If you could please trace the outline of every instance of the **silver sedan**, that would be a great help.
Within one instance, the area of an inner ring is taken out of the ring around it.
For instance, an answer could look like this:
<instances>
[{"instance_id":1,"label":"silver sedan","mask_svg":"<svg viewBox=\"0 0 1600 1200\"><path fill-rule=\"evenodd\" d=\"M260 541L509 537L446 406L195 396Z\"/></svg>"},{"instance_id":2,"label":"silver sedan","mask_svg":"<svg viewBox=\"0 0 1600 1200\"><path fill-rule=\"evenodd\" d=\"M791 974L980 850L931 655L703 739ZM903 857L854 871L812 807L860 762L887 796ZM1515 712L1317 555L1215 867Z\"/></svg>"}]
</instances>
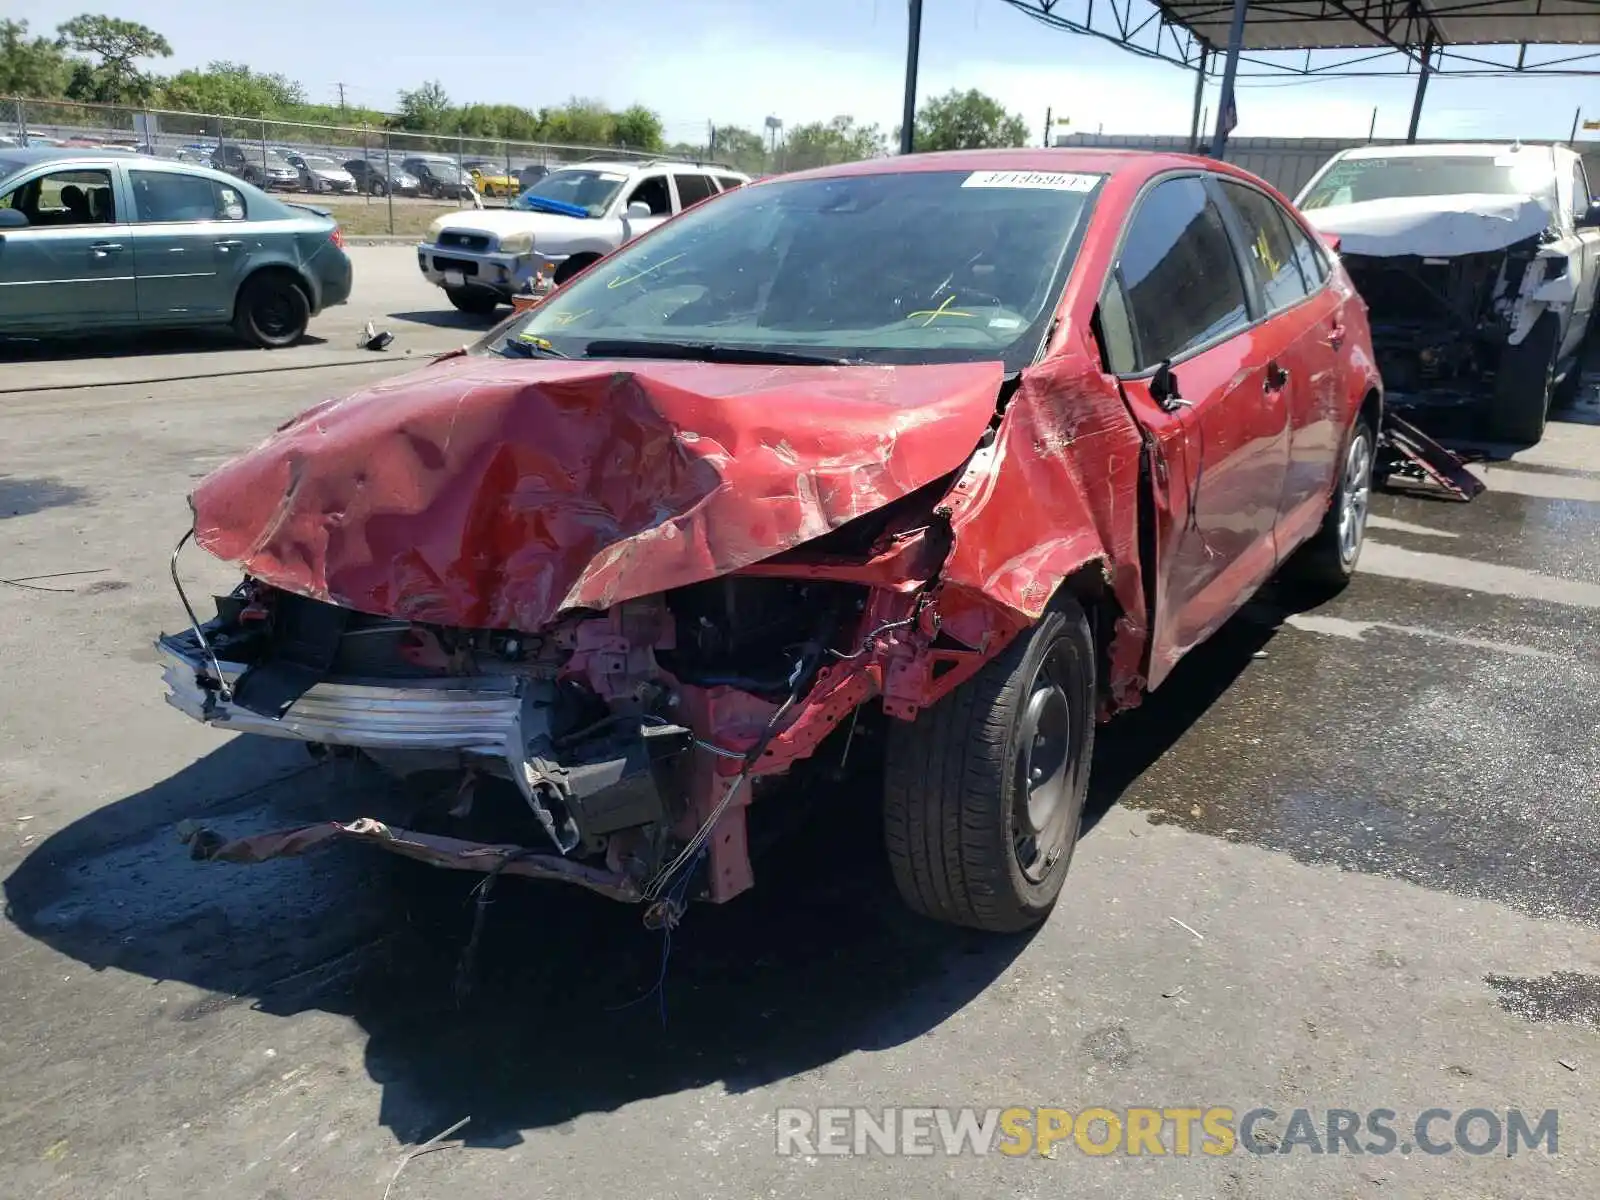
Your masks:
<instances>
[{"instance_id":1,"label":"silver sedan","mask_svg":"<svg viewBox=\"0 0 1600 1200\"><path fill-rule=\"evenodd\" d=\"M0 149L0 335L64 335L105 329L229 325L245 340L270 349L298 343L315 313L348 300L353 272L337 224L325 210L285 202L220 171L142 156L63 150Z\"/></svg>"}]
</instances>

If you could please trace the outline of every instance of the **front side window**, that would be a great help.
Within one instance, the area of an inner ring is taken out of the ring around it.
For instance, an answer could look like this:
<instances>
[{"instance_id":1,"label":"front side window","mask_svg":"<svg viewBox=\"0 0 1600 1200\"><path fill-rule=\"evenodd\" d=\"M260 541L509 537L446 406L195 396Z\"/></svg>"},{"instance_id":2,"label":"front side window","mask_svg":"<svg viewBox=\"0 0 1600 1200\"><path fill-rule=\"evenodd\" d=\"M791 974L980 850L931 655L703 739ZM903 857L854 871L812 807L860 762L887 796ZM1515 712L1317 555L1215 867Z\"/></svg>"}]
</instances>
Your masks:
<instances>
[{"instance_id":1,"label":"front side window","mask_svg":"<svg viewBox=\"0 0 1600 1200\"><path fill-rule=\"evenodd\" d=\"M1225 180L1220 184L1241 222L1246 241L1246 257L1266 304L1267 312L1275 312L1298 302L1309 294L1310 286L1295 255L1284 215L1275 201L1261 192L1244 185Z\"/></svg>"},{"instance_id":2,"label":"front side window","mask_svg":"<svg viewBox=\"0 0 1600 1200\"><path fill-rule=\"evenodd\" d=\"M904 363L999 360L1018 370L1034 358L1062 287L1100 176L1056 173L925 171L772 182L726 194L717 204L694 209L623 249L488 340L481 348L515 356L519 346L544 346L571 357L584 357L596 343L627 341L642 358L651 346L690 348L708 345L744 353L777 352L840 360Z\"/></svg>"},{"instance_id":3,"label":"front side window","mask_svg":"<svg viewBox=\"0 0 1600 1200\"><path fill-rule=\"evenodd\" d=\"M666 176L654 176L645 179L638 184L628 196L627 204L643 203L649 206L652 216L668 216L672 214L672 202Z\"/></svg>"},{"instance_id":4,"label":"front side window","mask_svg":"<svg viewBox=\"0 0 1600 1200\"><path fill-rule=\"evenodd\" d=\"M243 198L237 189L202 177L168 172L133 170L130 174L137 220L142 223L245 220L246 212Z\"/></svg>"},{"instance_id":5,"label":"front side window","mask_svg":"<svg viewBox=\"0 0 1600 1200\"><path fill-rule=\"evenodd\" d=\"M22 184L0 199L0 206L16 209L26 215L31 226L64 227L114 223L116 219L111 173L102 169L74 169L53 172Z\"/></svg>"},{"instance_id":6,"label":"front side window","mask_svg":"<svg viewBox=\"0 0 1600 1200\"><path fill-rule=\"evenodd\" d=\"M1162 181L1143 198L1129 228L1118 264L1139 345L1140 368L1148 369L1215 340L1248 323L1244 284L1222 219L1198 176Z\"/></svg>"},{"instance_id":7,"label":"front side window","mask_svg":"<svg viewBox=\"0 0 1600 1200\"><path fill-rule=\"evenodd\" d=\"M1575 222L1582 222L1591 204L1591 197L1585 169L1581 159L1573 162L1573 214Z\"/></svg>"}]
</instances>

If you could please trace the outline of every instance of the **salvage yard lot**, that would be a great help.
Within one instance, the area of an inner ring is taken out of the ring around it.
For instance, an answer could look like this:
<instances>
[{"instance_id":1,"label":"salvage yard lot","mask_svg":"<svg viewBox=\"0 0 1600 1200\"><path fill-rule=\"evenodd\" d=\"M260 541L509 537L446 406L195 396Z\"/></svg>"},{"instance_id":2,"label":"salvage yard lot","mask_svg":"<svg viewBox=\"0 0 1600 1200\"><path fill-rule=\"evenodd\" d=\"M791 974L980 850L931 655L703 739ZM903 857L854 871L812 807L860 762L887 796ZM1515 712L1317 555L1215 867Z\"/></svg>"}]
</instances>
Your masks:
<instances>
[{"instance_id":1,"label":"salvage yard lot","mask_svg":"<svg viewBox=\"0 0 1600 1200\"><path fill-rule=\"evenodd\" d=\"M1137 711L1100 731L1093 817L1056 916L1033 938L993 939L932 926L905 914L882 865L867 779L853 780L776 859L756 862L757 889L724 910L693 909L675 935L660 994L661 942L631 911L572 892L506 882L495 892L470 994L453 991L475 882L349 847L249 868L189 863L174 827L193 815L230 834L372 810L389 786L349 761L312 767L301 750L202 729L164 706L150 638L183 622L165 567L193 481L306 405L388 376L482 328L444 309L405 248L357 249L354 302L312 323L320 343L273 355L195 339L50 361L0 357L0 578L0 643L0 864L9 918L0 927L0 1191L21 1196L382 1197L402 1151L469 1117L464 1145L410 1161L391 1195L840 1196L1337 1197L1591 1197L1600 1192L1600 928L1600 411L1591 394L1534 449L1486 471L1492 489L1470 506L1380 494L1360 575L1340 599L1306 612L1267 592ZM795 1159L774 1154L774 1110L785 1105L1196 1106L1560 1111L1555 1157L1236 1155L1212 1159L1088 1158L1063 1145L1054 1159ZM233 572L190 550L182 563L193 593L232 586ZM353 349L368 318L398 334L386 356Z\"/></svg>"}]
</instances>

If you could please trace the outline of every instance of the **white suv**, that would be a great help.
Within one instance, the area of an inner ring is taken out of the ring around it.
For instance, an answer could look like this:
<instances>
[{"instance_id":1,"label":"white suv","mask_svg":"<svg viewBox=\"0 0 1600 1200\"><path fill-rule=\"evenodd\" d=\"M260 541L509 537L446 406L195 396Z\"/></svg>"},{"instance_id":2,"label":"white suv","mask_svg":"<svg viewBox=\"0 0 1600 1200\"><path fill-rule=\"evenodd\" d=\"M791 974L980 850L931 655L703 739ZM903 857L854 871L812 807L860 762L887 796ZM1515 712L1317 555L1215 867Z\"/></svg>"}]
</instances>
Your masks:
<instances>
[{"instance_id":1,"label":"white suv","mask_svg":"<svg viewBox=\"0 0 1600 1200\"><path fill-rule=\"evenodd\" d=\"M541 273L556 284L692 204L749 182L749 176L717 165L655 160L646 162L589 161L557 168L524 192L506 209L467 210L435 220L418 248L418 266L429 281L443 288L456 308L469 313L491 313Z\"/></svg>"}]
</instances>

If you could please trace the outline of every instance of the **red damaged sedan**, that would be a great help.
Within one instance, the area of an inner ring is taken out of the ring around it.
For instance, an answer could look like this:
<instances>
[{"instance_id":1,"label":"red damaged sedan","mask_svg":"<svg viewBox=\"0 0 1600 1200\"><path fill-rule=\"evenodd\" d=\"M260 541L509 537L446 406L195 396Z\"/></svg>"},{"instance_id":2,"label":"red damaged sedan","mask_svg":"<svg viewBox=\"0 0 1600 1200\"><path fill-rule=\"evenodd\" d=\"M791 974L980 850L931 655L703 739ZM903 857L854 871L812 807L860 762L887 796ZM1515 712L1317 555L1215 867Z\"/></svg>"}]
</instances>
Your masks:
<instances>
[{"instance_id":1,"label":"red damaged sedan","mask_svg":"<svg viewBox=\"0 0 1600 1200\"><path fill-rule=\"evenodd\" d=\"M185 828L196 858L251 862L336 840L365 842L445 867L568 881L644 907L651 922L674 922L688 899L728 900L753 885L746 830L766 806L800 806L840 763L883 755L882 817L894 876L909 905L929 916L993 931L1021 930L1045 918L1062 888L1080 825L1096 721L1134 704L1280 570L1332 589L1350 577L1362 545L1382 395L1364 309L1336 258L1277 192L1226 164L1180 156L1016 150L875 160L765 181L711 199L605 259L462 354L307 412L201 482L191 498L194 541L245 574L211 619L159 641L172 705L221 728L358 749L397 774L445 772L435 808L404 828L369 817L236 838Z\"/></svg>"}]
</instances>

